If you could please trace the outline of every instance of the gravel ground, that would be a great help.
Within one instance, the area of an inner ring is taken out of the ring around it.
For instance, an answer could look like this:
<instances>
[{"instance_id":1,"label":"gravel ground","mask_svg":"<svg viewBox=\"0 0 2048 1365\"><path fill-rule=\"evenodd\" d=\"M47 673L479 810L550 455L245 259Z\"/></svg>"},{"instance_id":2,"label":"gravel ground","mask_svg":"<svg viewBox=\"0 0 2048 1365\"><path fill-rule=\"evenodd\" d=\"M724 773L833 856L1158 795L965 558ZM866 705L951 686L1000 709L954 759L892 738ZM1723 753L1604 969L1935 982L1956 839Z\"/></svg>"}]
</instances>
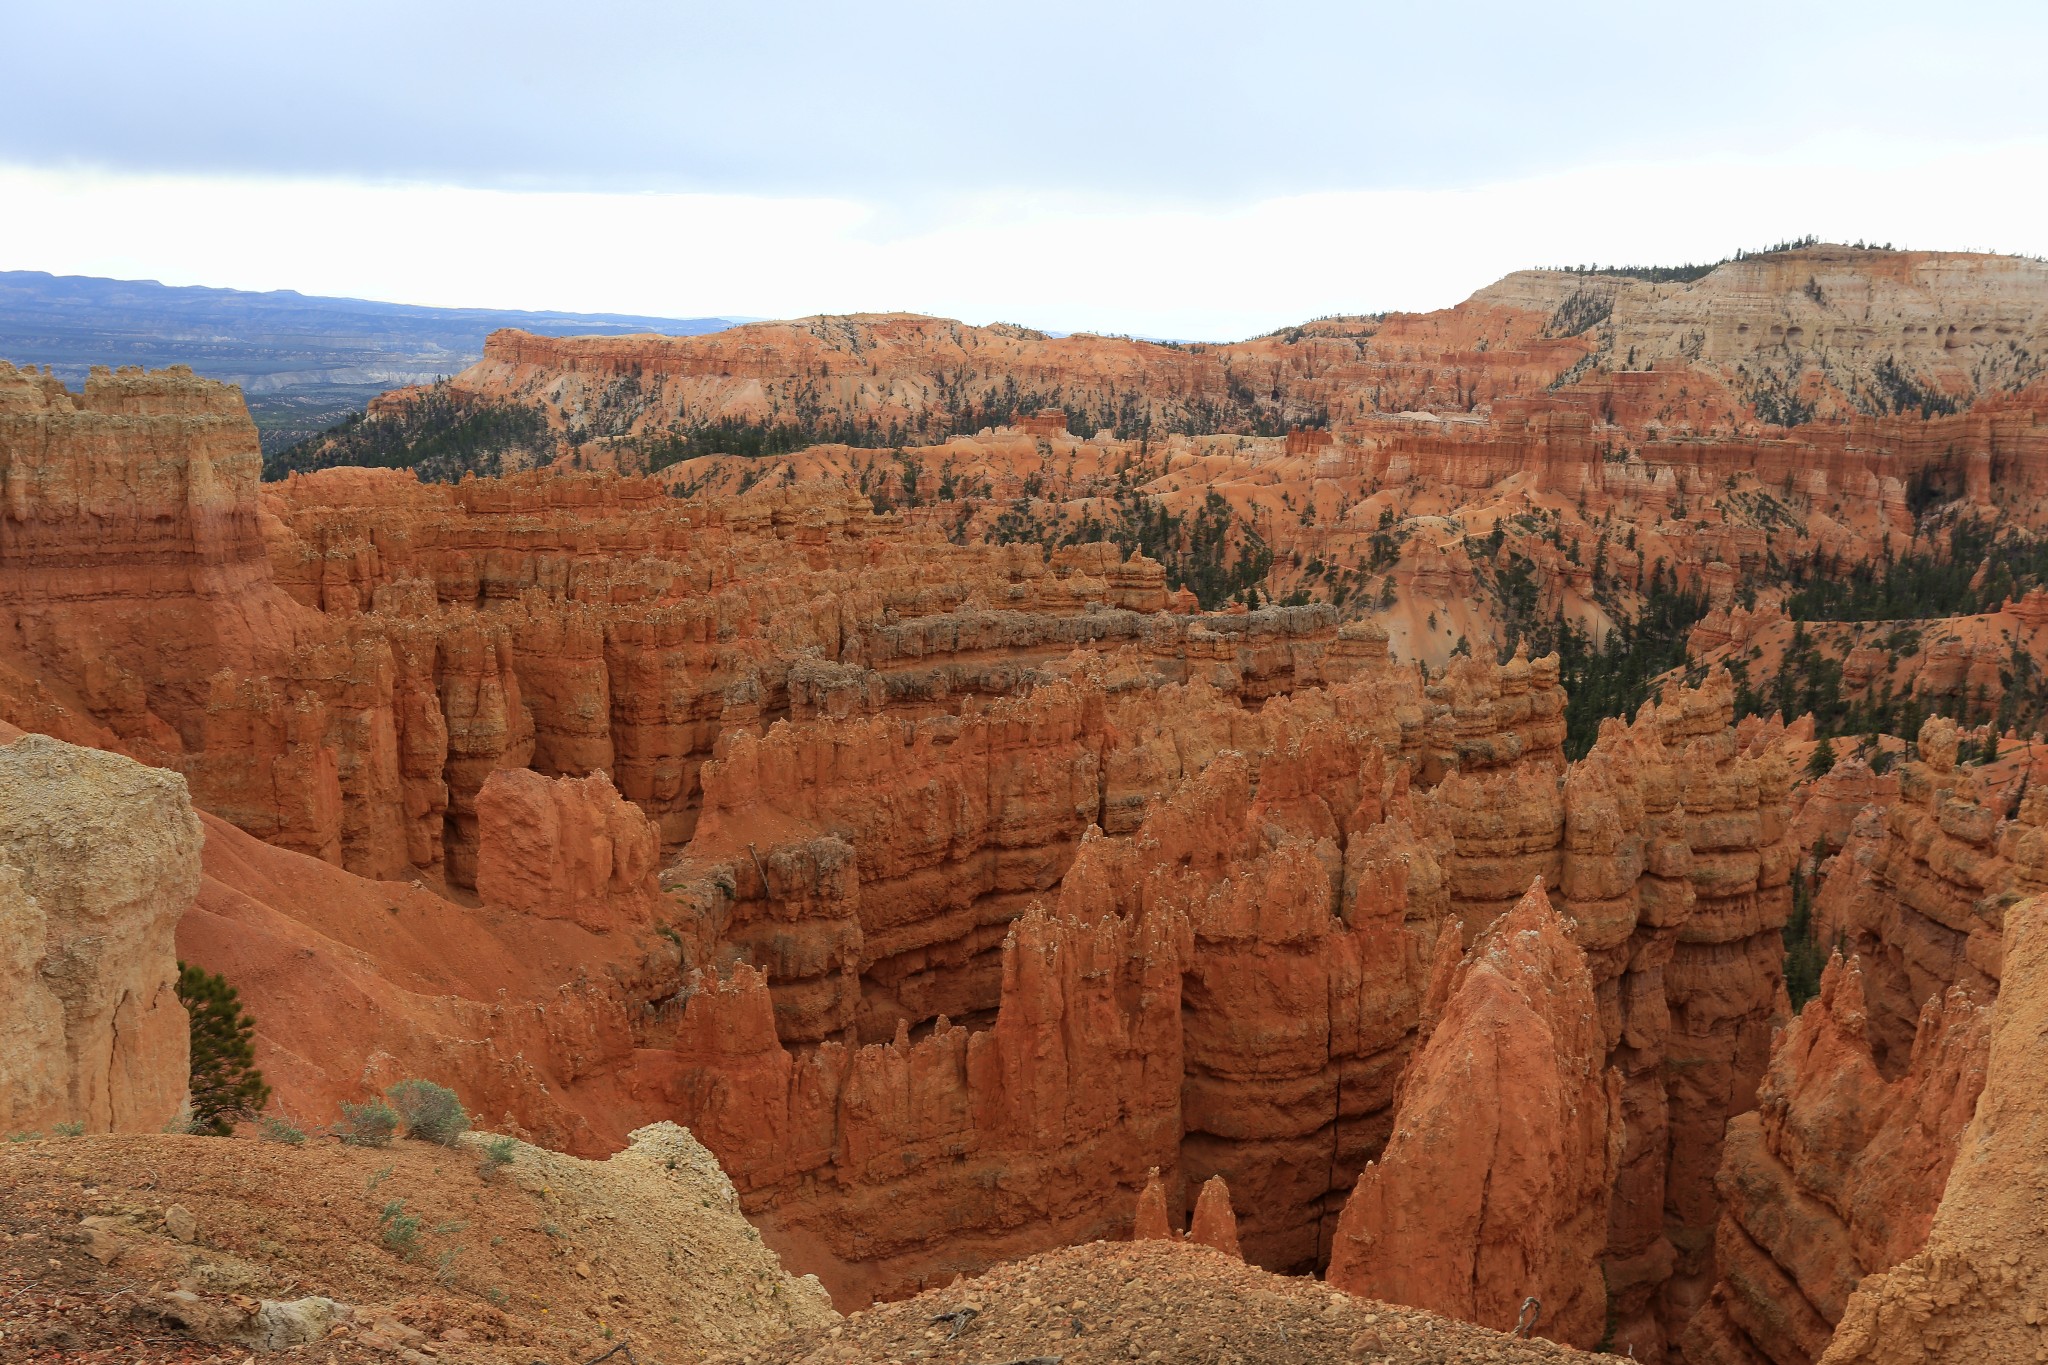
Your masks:
<instances>
[{"instance_id":1,"label":"gravel ground","mask_svg":"<svg viewBox=\"0 0 2048 1365\"><path fill-rule=\"evenodd\" d=\"M1310 1279L1277 1276L1192 1243L1093 1243L1036 1256L904 1301L874 1307L833 1325L804 1332L764 1350L712 1358L733 1365L866 1365L883 1362L925 1365L1106 1365L1110 1362L1200 1362L1204 1365L1328 1365L1332 1362L1397 1365L1615 1361L1617 1357L1580 1352L1542 1340L1520 1340L1486 1329L1343 1294Z\"/></svg>"}]
</instances>

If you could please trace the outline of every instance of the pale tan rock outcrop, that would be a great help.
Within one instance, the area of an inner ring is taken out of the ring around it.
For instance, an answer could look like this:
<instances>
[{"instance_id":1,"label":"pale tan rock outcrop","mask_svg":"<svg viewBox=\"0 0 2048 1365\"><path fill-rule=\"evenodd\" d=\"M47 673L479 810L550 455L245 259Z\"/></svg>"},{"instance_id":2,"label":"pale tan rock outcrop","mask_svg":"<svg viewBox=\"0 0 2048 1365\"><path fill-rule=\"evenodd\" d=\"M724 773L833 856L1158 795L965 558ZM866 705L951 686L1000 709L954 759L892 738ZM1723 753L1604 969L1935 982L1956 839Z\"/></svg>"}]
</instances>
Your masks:
<instances>
[{"instance_id":1,"label":"pale tan rock outcrop","mask_svg":"<svg viewBox=\"0 0 2048 1365\"><path fill-rule=\"evenodd\" d=\"M182 778L115 755L32 734L0 747L0 994L7 1002L0 1029L0 1129L15 1131L77 1121L93 1132L155 1130L177 1115L188 1089L189 1047L187 1016L176 995L175 928L199 886L200 829Z\"/></svg>"},{"instance_id":2,"label":"pale tan rock outcrop","mask_svg":"<svg viewBox=\"0 0 2048 1365\"><path fill-rule=\"evenodd\" d=\"M27 1130L47 1121L68 1121L68 1083L71 1062L67 1054L63 1003L41 972L48 927L47 919L36 899L26 891L20 870L0 860L0 994L7 1002L0 1042L0 1128L8 1132Z\"/></svg>"}]
</instances>

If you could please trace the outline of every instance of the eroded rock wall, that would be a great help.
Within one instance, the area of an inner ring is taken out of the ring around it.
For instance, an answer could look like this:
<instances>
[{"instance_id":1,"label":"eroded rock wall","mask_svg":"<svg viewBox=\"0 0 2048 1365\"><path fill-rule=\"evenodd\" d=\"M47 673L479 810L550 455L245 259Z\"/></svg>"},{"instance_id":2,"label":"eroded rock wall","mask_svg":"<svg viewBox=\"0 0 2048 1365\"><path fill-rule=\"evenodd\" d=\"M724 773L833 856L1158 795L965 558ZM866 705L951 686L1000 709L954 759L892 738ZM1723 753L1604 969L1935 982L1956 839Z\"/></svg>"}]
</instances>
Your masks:
<instances>
[{"instance_id":1,"label":"eroded rock wall","mask_svg":"<svg viewBox=\"0 0 2048 1365\"><path fill-rule=\"evenodd\" d=\"M1935 1362L2043 1359L2043 1322L2048 1321L2047 1226L2040 1213L2048 1197L2048 1107L2041 1102L2040 1047L2048 1019L2048 903L2029 898L2008 908L2004 923L2001 990L1991 1015L1989 1051L1981 1096L1961 1140L1924 1247L1896 1266L1857 1284L1822 1360L1825 1365L1931 1365Z\"/></svg>"},{"instance_id":2,"label":"eroded rock wall","mask_svg":"<svg viewBox=\"0 0 2048 1365\"><path fill-rule=\"evenodd\" d=\"M1964 985L1928 1002L1921 1017L1909 1065L1895 1081L1883 1078L1873 1056L1860 966L1836 956L1824 971L1820 994L1780 1036L1755 1110L1731 1120L1719 1180L1724 1205L1715 1245L1719 1280L1708 1302L1687 1326L1683 1341L1687 1365L1744 1365L1760 1356L1776 1362L1810 1362L1822 1355L1860 1277L1889 1269L1921 1248L1985 1078L1991 1013Z\"/></svg>"}]
</instances>

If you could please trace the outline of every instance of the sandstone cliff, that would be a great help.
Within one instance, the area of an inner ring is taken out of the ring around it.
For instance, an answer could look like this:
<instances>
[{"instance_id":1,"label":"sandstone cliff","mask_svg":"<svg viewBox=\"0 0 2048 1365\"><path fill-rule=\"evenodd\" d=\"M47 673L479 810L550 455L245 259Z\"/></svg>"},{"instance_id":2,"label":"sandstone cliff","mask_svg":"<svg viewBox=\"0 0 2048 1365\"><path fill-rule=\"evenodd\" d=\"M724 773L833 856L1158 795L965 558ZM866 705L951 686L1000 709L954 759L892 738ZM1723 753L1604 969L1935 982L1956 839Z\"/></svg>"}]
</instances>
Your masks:
<instances>
[{"instance_id":1,"label":"sandstone cliff","mask_svg":"<svg viewBox=\"0 0 2048 1365\"><path fill-rule=\"evenodd\" d=\"M2003 937L2005 975L1991 1021L1989 1054L1981 1096L1962 1138L1925 1246L1890 1271L1864 1279L1848 1300L1843 1319L1822 1359L1825 1365L1917 1365L1927 1362L2041 1359L2048 1312L2048 1284L2043 1277L2043 1202L2048 1196L2048 1111L2041 1102L2040 1046L2048 1015L2048 920L2043 901L2029 898L2008 910Z\"/></svg>"},{"instance_id":2,"label":"sandstone cliff","mask_svg":"<svg viewBox=\"0 0 2048 1365\"><path fill-rule=\"evenodd\" d=\"M199 884L199 827L180 778L114 755L32 735L0 743L0 968L0 992L8 1001L0 1044L0 1128L12 1133L77 1122L92 1132L154 1131L178 1115L188 1089L188 1024L176 992L177 960L172 937Z\"/></svg>"},{"instance_id":3,"label":"sandstone cliff","mask_svg":"<svg viewBox=\"0 0 2048 1365\"><path fill-rule=\"evenodd\" d=\"M1986 771L1958 767L1955 724L1935 717L1920 732L1919 759L1898 765L1899 797L1888 805L1866 807L1852 825L1850 836L1825 878L1815 909L1816 935L1859 958L1869 1010L1869 1035L1877 1065L1894 1078L1906 1066L1923 1002L1960 983L1985 999L1996 993L2002 974L2002 937L2006 913L2015 902L2048 884L2048 840L2041 829L2048 812L2037 789L2028 788L2023 799L1993 789Z\"/></svg>"},{"instance_id":4,"label":"sandstone cliff","mask_svg":"<svg viewBox=\"0 0 2048 1365\"><path fill-rule=\"evenodd\" d=\"M1780 1037L1755 1110L1732 1120L1718 1183L1725 1201L1715 1249L1721 1282L1683 1336L1687 1365L1741 1364L1762 1355L1773 1361L1812 1361L1822 1354L1860 1277L1888 1269L1920 1249L1984 1081L1991 1013L1962 986L1926 1004L1907 1070L1893 1082L1883 1079L1872 1055L1860 967L1837 956L1825 971L1820 994Z\"/></svg>"}]
</instances>

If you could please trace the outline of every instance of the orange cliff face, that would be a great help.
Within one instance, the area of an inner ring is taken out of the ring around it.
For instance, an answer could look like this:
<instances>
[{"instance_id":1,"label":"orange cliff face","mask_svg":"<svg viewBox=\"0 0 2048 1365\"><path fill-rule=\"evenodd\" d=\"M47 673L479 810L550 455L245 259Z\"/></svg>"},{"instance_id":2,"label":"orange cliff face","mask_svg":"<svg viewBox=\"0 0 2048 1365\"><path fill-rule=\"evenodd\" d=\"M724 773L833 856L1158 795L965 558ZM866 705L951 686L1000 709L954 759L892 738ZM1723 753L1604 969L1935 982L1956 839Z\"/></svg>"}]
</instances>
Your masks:
<instances>
[{"instance_id":1,"label":"orange cliff face","mask_svg":"<svg viewBox=\"0 0 2048 1365\"><path fill-rule=\"evenodd\" d=\"M1224 613L1171 611L1160 564L1106 546L965 545L848 492L810 486L680 498L651 480L548 472L430 487L399 471L332 470L233 495L261 505L250 586L292 629L209 659L201 725L187 741L172 692L91 693L88 654L18 626L4 638L6 715L73 725L187 772L206 823L206 880L179 949L242 986L280 1103L312 1121L408 1073L448 1081L494 1123L589 1152L663 1117L690 1124L720 1158L771 1243L853 1305L1013 1255L1124 1232L1133 1194L1155 1166L1179 1211L1215 1176L1228 1181L1245 1256L1293 1272L1323 1266L1359 1172L1386 1149L1434 958L1454 921L1476 938L1540 874L1580 925L1603 1066L1620 1072L1624 1130L1601 1245L1614 1307L1649 1351L1679 1307L1710 1288L1721 1127L1752 1101L1780 991L1774 939L1784 914L1783 765L1764 738L1734 734L1725 675L1608 729L1586 762L1568 767L1556 659L1461 660L1428 680L1391 656L1387 631L1319 604ZM43 418L39 459L96 459L73 413ZM24 496L49 545L65 525L91 560L86 523ZM52 579L42 568L0 586L28 621ZM108 588L110 620L124 595L156 590L132 578Z\"/></svg>"},{"instance_id":2,"label":"orange cliff face","mask_svg":"<svg viewBox=\"0 0 2048 1365\"><path fill-rule=\"evenodd\" d=\"M1221 600L1249 583L1266 599L1306 598L1381 621L1399 654L1441 666L1460 648L1512 645L1511 633L1563 617L1596 637L1638 611L1662 560L1667 584L1706 590L1725 615L1741 578L1771 579L1817 552L1854 563L1910 541L1918 508L1934 496L2032 528L2048 523L2047 268L2020 258L1817 246L1727 262L1699 278L1666 281L1560 271L1521 271L1436 314L1324 320L1232 345L1168 345L891 315L767 322L693 338L493 336L483 361L448 382L463 401L534 406L563 438L564 465L650 469L677 489L728 494L824 479L962 539L1138 539L1168 529L1168 572ZM1193 561L1195 531L1217 516L1225 508L1224 563L1244 579L1221 592ZM721 456L717 443L749 427L777 428L779 443L819 443L785 456ZM1510 607L1530 587L1534 608Z\"/></svg>"},{"instance_id":3,"label":"orange cliff face","mask_svg":"<svg viewBox=\"0 0 2048 1365\"><path fill-rule=\"evenodd\" d=\"M1538 883L1461 957L1444 955L1430 987L1431 1026L1397 1093L1393 1134L1381 1158L1363 1172L1340 1221L1328 1281L1358 1295L1411 1305L1505 1331L1527 1322L1529 1297L1541 1302L1541 1334L1584 1347L1601 1340L1607 1321L1598 1258L1607 1238L1607 1207L1621 1155L1622 1108L1620 1074L1607 1069L1587 962Z\"/></svg>"},{"instance_id":4,"label":"orange cliff face","mask_svg":"<svg viewBox=\"0 0 2048 1365\"><path fill-rule=\"evenodd\" d=\"M1780 1036L1755 1110L1731 1121L1719 1182L1725 1200L1715 1248L1721 1278L1706 1306L1688 1324L1683 1340L1687 1365L1737 1365L1757 1358L1811 1362L1822 1355L1860 1277L1889 1269L1921 1249L1985 1078L1991 1012L1960 985L1923 1008L1909 1063L1897 1080L1886 1081L1872 1056L1861 970L1837 956L1826 966L1819 995Z\"/></svg>"},{"instance_id":5,"label":"orange cliff face","mask_svg":"<svg viewBox=\"0 0 2048 1365\"><path fill-rule=\"evenodd\" d=\"M1955 723L1939 717L1927 721L1919 738L1919 758L1898 765L1899 798L1887 805L1867 807L1856 817L1842 850L1826 868L1814 912L1817 940L1857 957L1868 1014L1867 1030L1875 1062L1886 1077L1896 1078L1908 1064L1923 1003L1960 984L1984 999L1995 995L2003 975L2003 936L2006 912L2013 903L2048 886L2048 809L2037 789L2023 783L2018 793L1994 789L1985 770L1958 767Z\"/></svg>"},{"instance_id":6,"label":"orange cliff face","mask_svg":"<svg viewBox=\"0 0 2048 1365\"><path fill-rule=\"evenodd\" d=\"M2043 1352L2044 1303L2048 1303L2048 1225L2040 1215L2048 1180L2048 1106L2042 1104L2040 1042L2048 1021L2048 902L2033 897L2010 905L2001 934L2005 979L1991 1015L1981 1094L1956 1146L1937 1212L1920 1248L1894 1267L1858 1282L1821 1360L1823 1365L1949 1365L1992 1360L2038 1360Z\"/></svg>"},{"instance_id":7,"label":"orange cliff face","mask_svg":"<svg viewBox=\"0 0 2048 1365\"><path fill-rule=\"evenodd\" d=\"M41 373L0 364L0 650L9 682L25 693L12 706L18 718L59 721L84 735L110 736L150 760L170 765L205 742L214 676L222 669L250 674L291 649L300 633L318 624L272 585L261 524L256 433L235 391L176 368L159 372L95 370L81 395Z\"/></svg>"}]
</instances>

